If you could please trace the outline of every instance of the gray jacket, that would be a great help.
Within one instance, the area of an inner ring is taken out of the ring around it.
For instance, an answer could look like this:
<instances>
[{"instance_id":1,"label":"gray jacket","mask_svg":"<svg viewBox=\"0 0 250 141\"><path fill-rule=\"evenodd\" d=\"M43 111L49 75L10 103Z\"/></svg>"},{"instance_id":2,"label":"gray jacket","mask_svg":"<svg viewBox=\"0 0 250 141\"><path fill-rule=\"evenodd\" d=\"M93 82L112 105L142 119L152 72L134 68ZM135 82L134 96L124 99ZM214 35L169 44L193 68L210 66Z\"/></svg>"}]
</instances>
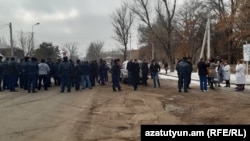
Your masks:
<instances>
[{"instance_id":1,"label":"gray jacket","mask_svg":"<svg viewBox=\"0 0 250 141\"><path fill-rule=\"evenodd\" d=\"M38 71L39 75L47 75L48 74L50 70L49 66L45 63L39 63L38 65L39 69L39 73Z\"/></svg>"}]
</instances>

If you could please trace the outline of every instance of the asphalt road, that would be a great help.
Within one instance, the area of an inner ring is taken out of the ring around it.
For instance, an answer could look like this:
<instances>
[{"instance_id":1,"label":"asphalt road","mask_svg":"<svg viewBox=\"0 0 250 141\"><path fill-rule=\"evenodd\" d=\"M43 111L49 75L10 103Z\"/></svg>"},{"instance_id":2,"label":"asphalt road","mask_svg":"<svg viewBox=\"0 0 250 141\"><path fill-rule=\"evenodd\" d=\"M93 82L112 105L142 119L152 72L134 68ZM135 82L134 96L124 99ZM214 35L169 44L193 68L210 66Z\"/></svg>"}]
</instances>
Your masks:
<instances>
[{"instance_id":1,"label":"asphalt road","mask_svg":"<svg viewBox=\"0 0 250 141\"><path fill-rule=\"evenodd\" d=\"M0 116L1 114L0 123L0 141L11 141L15 140L22 141L45 141L50 140L65 141L69 141L68 138L71 138L72 132L77 121L80 114L82 119L84 114L86 112L87 112L91 105L92 100L94 91L90 91L84 94L84 92L79 92L65 93L63 94L59 93L59 88L52 88L48 91L41 91L35 94L29 93L21 90L17 93L3 92L0 93Z\"/></svg>"}]
</instances>

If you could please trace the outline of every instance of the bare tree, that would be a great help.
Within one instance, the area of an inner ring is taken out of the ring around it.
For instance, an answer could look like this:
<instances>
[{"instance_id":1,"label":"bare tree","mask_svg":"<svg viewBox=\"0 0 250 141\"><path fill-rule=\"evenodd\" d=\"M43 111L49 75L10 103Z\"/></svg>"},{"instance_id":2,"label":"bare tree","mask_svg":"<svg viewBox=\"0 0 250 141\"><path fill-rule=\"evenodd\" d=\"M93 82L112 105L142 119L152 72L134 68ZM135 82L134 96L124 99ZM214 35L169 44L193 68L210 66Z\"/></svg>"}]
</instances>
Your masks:
<instances>
[{"instance_id":1,"label":"bare tree","mask_svg":"<svg viewBox=\"0 0 250 141\"><path fill-rule=\"evenodd\" d=\"M227 60L231 63L236 60L235 55L235 51L236 53L238 49L237 48L241 42L242 41L238 39L239 35L237 35L237 25L236 27L237 19L238 15L239 17L240 5L240 4L245 1L237 0L227 0L229 1L221 0L206 0L209 5L210 9L214 12L212 14L218 18L216 27L217 33L220 33L222 38L221 39L223 42L218 45L218 49L226 50L226 52Z\"/></svg>"},{"instance_id":2,"label":"bare tree","mask_svg":"<svg viewBox=\"0 0 250 141\"><path fill-rule=\"evenodd\" d=\"M34 47L33 49L32 44L31 35L23 32L24 31L20 31L18 35L18 42L20 46L23 51L24 55L23 53L23 56L30 56L34 50Z\"/></svg>"},{"instance_id":3,"label":"bare tree","mask_svg":"<svg viewBox=\"0 0 250 141\"><path fill-rule=\"evenodd\" d=\"M124 60L128 59L127 58L127 47L129 39L129 34L130 36L131 29L133 22L133 16L128 7L128 4L124 3L123 3L121 8L116 10L112 15L111 17L112 19L112 24L114 28L115 35L117 35L113 38L120 43L120 44L124 46L124 48L122 52L124 53Z\"/></svg>"},{"instance_id":4,"label":"bare tree","mask_svg":"<svg viewBox=\"0 0 250 141\"><path fill-rule=\"evenodd\" d=\"M202 1L196 0L190 0L183 3L182 9L179 10L176 17L177 17L176 22L177 27L175 31L176 31L177 35L180 38L176 38L174 39L179 39L178 43L181 43L179 47L183 55L190 57L192 57L192 63L197 63L195 62L199 60L198 56L200 53L203 40L203 37L207 20L208 14L207 16L208 11L204 6Z\"/></svg>"},{"instance_id":5,"label":"bare tree","mask_svg":"<svg viewBox=\"0 0 250 141\"><path fill-rule=\"evenodd\" d=\"M65 43L61 46L66 49L67 49L69 54L68 54L72 60L76 60L78 57L77 53L79 44L76 42L67 42L69 43Z\"/></svg>"},{"instance_id":6,"label":"bare tree","mask_svg":"<svg viewBox=\"0 0 250 141\"><path fill-rule=\"evenodd\" d=\"M103 49L104 42L100 41L94 41L96 42L91 42L91 43L88 49L86 57L88 62L89 61L97 60L101 59L102 47Z\"/></svg>"},{"instance_id":7,"label":"bare tree","mask_svg":"<svg viewBox=\"0 0 250 141\"><path fill-rule=\"evenodd\" d=\"M139 18L148 28L150 30L149 34L151 34L155 37L157 41L149 41L152 42L159 42L159 43L164 50L166 55L167 55L167 60L169 63L171 72L172 71L174 71L174 64L175 56L174 58L175 50L175 49L171 47L172 34L174 29L173 23L176 7L176 0L158 0L157 2L157 6L155 10L157 19L161 26L163 31L165 32L165 36L161 36L163 32L158 32L160 28L155 28L153 25L153 15L150 15L150 13L154 13L150 11L150 5L148 0L134 0L134 2L132 6L131 7L132 10ZM172 2L174 3L170 3L170 1Z\"/></svg>"}]
</instances>

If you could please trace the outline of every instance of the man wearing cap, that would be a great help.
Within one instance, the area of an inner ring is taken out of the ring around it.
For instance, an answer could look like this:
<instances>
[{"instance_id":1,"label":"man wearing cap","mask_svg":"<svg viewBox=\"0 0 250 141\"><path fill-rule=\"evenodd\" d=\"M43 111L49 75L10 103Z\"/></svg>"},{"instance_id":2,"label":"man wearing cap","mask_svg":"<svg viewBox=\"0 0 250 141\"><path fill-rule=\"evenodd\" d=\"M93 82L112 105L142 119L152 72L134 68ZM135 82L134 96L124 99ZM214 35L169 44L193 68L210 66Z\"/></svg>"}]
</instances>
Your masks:
<instances>
[{"instance_id":1,"label":"man wearing cap","mask_svg":"<svg viewBox=\"0 0 250 141\"><path fill-rule=\"evenodd\" d=\"M28 90L28 76L27 72L29 61L29 57L24 57L24 61L20 63L20 73L21 71L20 76L20 86L23 87L24 90Z\"/></svg>"},{"instance_id":2,"label":"man wearing cap","mask_svg":"<svg viewBox=\"0 0 250 141\"><path fill-rule=\"evenodd\" d=\"M32 89L32 93L36 93L35 88L36 90L37 85L38 75L39 68L38 66L37 59L34 57L32 57L31 60L32 61L28 63L27 71L28 79L28 90L29 94L31 91L31 87Z\"/></svg>"},{"instance_id":3,"label":"man wearing cap","mask_svg":"<svg viewBox=\"0 0 250 141\"><path fill-rule=\"evenodd\" d=\"M68 62L68 58L67 57L63 57L63 62L60 64L59 69L59 73L61 77L61 93L64 93L65 85L67 88L67 92L71 92L71 84L70 75L73 71L73 70L72 66L70 62Z\"/></svg>"},{"instance_id":4,"label":"man wearing cap","mask_svg":"<svg viewBox=\"0 0 250 141\"><path fill-rule=\"evenodd\" d=\"M183 59L179 62L178 63L176 67L176 68L178 75L178 84L179 92L183 92L181 90L184 84L184 92L188 92L188 78L190 70L189 70L190 68L188 63L187 62L187 57L183 57Z\"/></svg>"},{"instance_id":5,"label":"man wearing cap","mask_svg":"<svg viewBox=\"0 0 250 141\"><path fill-rule=\"evenodd\" d=\"M8 84L10 85L8 85L10 92L16 92L15 89L16 84L18 76L18 72L19 72L17 63L15 62L15 58L13 57L11 57L11 61L7 64L6 69L8 72Z\"/></svg>"},{"instance_id":6,"label":"man wearing cap","mask_svg":"<svg viewBox=\"0 0 250 141\"><path fill-rule=\"evenodd\" d=\"M8 57L6 57L4 62L3 63L4 70L3 71L3 89L9 89L9 82L8 79L9 81L8 75L9 77L9 73L7 69L6 68L9 62L10 62L10 58Z\"/></svg>"},{"instance_id":7,"label":"man wearing cap","mask_svg":"<svg viewBox=\"0 0 250 141\"><path fill-rule=\"evenodd\" d=\"M75 90L78 91L80 90L81 77L83 73L82 66L81 67L81 62L82 61L78 60L77 59L74 71L75 77Z\"/></svg>"}]
</instances>

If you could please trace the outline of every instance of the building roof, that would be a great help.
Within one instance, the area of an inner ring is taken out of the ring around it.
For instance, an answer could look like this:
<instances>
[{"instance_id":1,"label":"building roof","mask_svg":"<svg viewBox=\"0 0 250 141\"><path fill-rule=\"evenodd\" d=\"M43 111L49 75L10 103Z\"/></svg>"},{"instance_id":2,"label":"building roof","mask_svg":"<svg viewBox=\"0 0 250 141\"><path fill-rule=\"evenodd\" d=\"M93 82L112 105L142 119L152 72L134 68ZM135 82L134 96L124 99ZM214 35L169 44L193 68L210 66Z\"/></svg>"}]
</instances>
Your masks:
<instances>
[{"instance_id":1,"label":"building roof","mask_svg":"<svg viewBox=\"0 0 250 141\"><path fill-rule=\"evenodd\" d=\"M7 45L0 43L0 49L9 49L12 48L8 45ZM14 49L18 49L23 50L17 47L13 47Z\"/></svg>"}]
</instances>

